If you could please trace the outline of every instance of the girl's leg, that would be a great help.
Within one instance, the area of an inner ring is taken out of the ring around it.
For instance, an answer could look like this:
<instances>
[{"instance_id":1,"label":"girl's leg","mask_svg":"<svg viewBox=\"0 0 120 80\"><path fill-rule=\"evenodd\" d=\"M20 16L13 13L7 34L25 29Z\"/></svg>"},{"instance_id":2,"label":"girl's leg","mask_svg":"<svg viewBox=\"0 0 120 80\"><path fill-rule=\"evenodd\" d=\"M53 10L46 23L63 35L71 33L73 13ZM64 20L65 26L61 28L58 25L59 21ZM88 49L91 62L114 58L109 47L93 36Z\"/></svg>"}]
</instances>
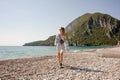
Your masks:
<instances>
[{"instance_id":1,"label":"girl's leg","mask_svg":"<svg viewBox=\"0 0 120 80\"><path fill-rule=\"evenodd\" d=\"M62 64L63 60L63 53L64 52L60 53L60 64Z\"/></svg>"},{"instance_id":2,"label":"girl's leg","mask_svg":"<svg viewBox=\"0 0 120 80\"><path fill-rule=\"evenodd\" d=\"M58 52L58 58L60 64L60 52Z\"/></svg>"}]
</instances>

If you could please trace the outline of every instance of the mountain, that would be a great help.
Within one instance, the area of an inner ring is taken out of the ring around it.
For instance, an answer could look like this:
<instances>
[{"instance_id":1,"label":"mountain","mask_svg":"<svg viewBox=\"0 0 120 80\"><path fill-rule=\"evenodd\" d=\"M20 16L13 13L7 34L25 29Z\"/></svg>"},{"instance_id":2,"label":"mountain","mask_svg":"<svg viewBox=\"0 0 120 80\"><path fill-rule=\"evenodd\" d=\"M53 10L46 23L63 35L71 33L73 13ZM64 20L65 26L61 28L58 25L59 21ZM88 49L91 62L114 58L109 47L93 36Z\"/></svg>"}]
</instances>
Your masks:
<instances>
[{"instance_id":1,"label":"mountain","mask_svg":"<svg viewBox=\"0 0 120 80\"><path fill-rule=\"evenodd\" d=\"M93 45L97 46L102 45L116 45L120 40L120 20L117 19L107 14L100 13L96 12L98 13L92 13L94 14L88 13L87 13L77 18L70 23L68 25L65 29L66 31L68 41L71 46L75 46L86 45ZM24 46L39 46L44 45L48 46L50 45L54 45L55 34L54 36L50 36L47 40L43 41L37 41L29 43L24 44Z\"/></svg>"},{"instance_id":2,"label":"mountain","mask_svg":"<svg viewBox=\"0 0 120 80\"><path fill-rule=\"evenodd\" d=\"M55 35L54 35L52 36L51 36L47 39L43 41L39 40L41 41L36 41L28 43L26 43L22 46L53 46L54 45Z\"/></svg>"},{"instance_id":3,"label":"mountain","mask_svg":"<svg viewBox=\"0 0 120 80\"><path fill-rule=\"evenodd\" d=\"M70 45L116 45L117 43L120 39L120 20L116 19L109 15L108 14L96 13L92 14L89 13L85 14L83 16L79 17L71 22L66 28L66 30L68 38Z\"/></svg>"}]
</instances>

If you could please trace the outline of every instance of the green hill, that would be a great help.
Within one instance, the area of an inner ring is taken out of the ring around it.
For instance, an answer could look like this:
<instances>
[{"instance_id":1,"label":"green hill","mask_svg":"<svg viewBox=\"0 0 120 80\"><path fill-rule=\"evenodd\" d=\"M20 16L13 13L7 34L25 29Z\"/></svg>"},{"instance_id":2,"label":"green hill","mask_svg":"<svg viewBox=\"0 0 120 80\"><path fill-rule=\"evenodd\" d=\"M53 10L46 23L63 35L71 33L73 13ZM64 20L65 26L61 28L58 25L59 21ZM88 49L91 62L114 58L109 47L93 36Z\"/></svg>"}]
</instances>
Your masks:
<instances>
[{"instance_id":1,"label":"green hill","mask_svg":"<svg viewBox=\"0 0 120 80\"><path fill-rule=\"evenodd\" d=\"M36 41L28 43L26 43L22 46L53 46L54 45L55 35L53 36L51 36L47 39L43 41L39 40L41 41Z\"/></svg>"},{"instance_id":2,"label":"green hill","mask_svg":"<svg viewBox=\"0 0 120 80\"><path fill-rule=\"evenodd\" d=\"M120 42L120 20L116 19L111 16L107 14L97 13L92 14L90 13L86 13L88 14L84 14L84 15L77 18L70 23L68 25L66 28L66 32L69 44L72 46L89 45L93 45L97 46L102 45L116 45L119 40ZM54 45L54 42L55 36L52 36L47 39L48 40L42 41L37 41L29 43L27 43L23 46L39 46L44 45L48 46L50 45Z\"/></svg>"},{"instance_id":3,"label":"green hill","mask_svg":"<svg viewBox=\"0 0 120 80\"><path fill-rule=\"evenodd\" d=\"M70 45L115 45L118 43L116 42L120 40L120 21L114 18L107 14L97 13L92 14L88 13L78 18L73 21L66 27L66 31L68 36L68 38Z\"/></svg>"}]
</instances>

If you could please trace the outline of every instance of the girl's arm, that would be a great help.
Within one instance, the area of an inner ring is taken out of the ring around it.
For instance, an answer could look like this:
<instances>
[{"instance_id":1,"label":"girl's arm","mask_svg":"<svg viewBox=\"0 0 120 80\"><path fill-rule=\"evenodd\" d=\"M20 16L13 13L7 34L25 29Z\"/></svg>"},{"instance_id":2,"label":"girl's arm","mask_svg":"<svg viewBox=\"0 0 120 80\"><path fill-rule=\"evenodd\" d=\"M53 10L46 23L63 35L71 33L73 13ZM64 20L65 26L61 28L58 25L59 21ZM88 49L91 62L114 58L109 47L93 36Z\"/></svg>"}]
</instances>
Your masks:
<instances>
[{"instance_id":1,"label":"girl's arm","mask_svg":"<svg viewBox=\"0 0 120 80\"><path fill-rule=\"evenodd\" d=\"M59 42L59 36L57 34L54 42L55 47Z\"/></svg>"}]
</instances>

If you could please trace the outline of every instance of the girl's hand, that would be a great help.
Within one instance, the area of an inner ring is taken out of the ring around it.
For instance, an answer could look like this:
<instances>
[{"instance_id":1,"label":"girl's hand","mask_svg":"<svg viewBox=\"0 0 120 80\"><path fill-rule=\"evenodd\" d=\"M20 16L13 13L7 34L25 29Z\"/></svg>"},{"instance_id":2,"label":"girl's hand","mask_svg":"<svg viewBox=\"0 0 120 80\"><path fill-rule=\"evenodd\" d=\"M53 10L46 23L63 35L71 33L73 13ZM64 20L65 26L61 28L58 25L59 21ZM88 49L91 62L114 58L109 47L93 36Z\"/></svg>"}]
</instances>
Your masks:
<instances>
[{"instance_id":1,"label":"girl's hand","mask_svg":"<svg viewBox=\"0 0 120 80\"><path fill-rule=\"evenodd\" d=\"M66 40L66 35L64 35L64 40Z\"/></svg>"}]
</instances>

